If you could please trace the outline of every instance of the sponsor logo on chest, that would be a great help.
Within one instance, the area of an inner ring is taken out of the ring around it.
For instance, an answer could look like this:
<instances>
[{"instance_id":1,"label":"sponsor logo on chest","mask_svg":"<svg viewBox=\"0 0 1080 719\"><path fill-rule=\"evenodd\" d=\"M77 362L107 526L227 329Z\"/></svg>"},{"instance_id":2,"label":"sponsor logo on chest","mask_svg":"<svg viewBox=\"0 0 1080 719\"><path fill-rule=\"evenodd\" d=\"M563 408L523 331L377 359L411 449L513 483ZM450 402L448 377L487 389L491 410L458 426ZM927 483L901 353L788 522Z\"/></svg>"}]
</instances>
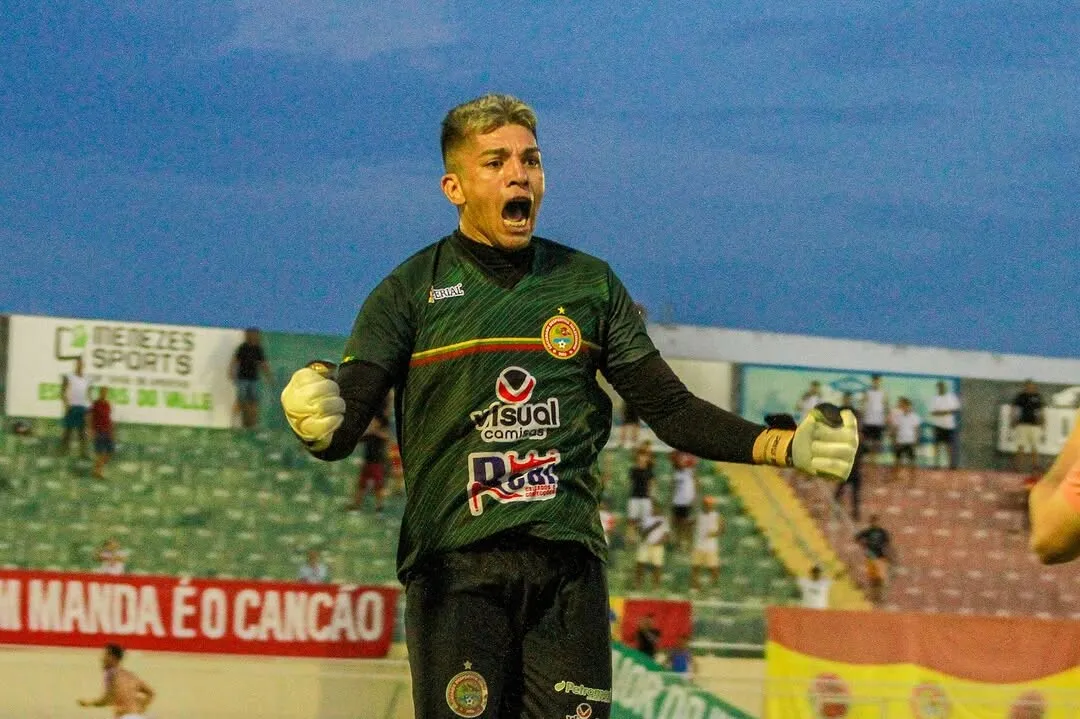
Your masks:
<instances>
[{"instance_id":1,"label":"sponsor logo on chest","mask_svg":"<svg viewBox=\"0 0 1080 719\"><path fill-rule=\"evenodd\" d=\"M484 409L473 412L469 416L485 442L513 442L529 439L545 439L548 435L548 431L560 427L560 410L558 397L531 403L538 381L527 370L514 366L501 371L496 382L496 400Z\"/></svg>"}]
</instances>

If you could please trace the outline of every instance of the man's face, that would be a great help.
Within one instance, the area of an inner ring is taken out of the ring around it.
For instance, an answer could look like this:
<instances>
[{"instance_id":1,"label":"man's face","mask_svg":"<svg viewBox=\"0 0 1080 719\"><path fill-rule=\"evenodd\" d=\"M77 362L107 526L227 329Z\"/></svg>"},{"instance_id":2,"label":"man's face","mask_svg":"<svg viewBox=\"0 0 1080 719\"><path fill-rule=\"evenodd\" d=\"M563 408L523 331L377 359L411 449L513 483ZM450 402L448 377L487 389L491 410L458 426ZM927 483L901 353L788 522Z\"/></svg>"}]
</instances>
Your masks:
<instances>
[{"instance_id":1,"label":"man's face","mask_svg":"<svg viewBox=\"0 0 1080 719\"><path fill-rule=\"evenodd\" d=\"M113 668L117 665L117 661L111 652L107 649L102 652L102 665L103 669L108 670Z\"/></svg>"},{"instance_id":2,"label":"man's face","mask_svg":"<svg viewBox=\"0 0 1080 719\"><path fill-rule=\"evenodd\" d=\"M460 230L471 239L504 250L518 250L527 246L535 229L536 220L544 192L544 176L539 148L531 131L521 125L506 125L486 134L473 136L451 153L449 170L442 180L442 188L447 197L460 211Z\"/></svg>"},{"instance_id":3,"label":"man's face","mask_svg":"<svg viewBox=\"0 0 1080 719\"><path fill-rule=\"evenodd\" d=\"M1026 392L1032 394L1037 393L1037 388L1034 382L1027 382L1024 387Z\"/></svg>"},{"instance_id":4,"label":"man's face","mask_svg":"<svg viewBox=\"0 0 1080 719\"><path fill-rule=\"evenodd\" d=\"M75 361L75 368L74 373L77 375L83 375L83 360L80 358Z\"/></svg>"},{"instance_id":5,"label":"man's face","mask_svg":"<svg viewBox=\"0 0 1080 719\"><path fill-rule=\"evenodd\" d=\"M875 389L879 389L881 384L881 378L879 377L873 377L872 380L872 387Z\"/></svg>"}]
</instances>

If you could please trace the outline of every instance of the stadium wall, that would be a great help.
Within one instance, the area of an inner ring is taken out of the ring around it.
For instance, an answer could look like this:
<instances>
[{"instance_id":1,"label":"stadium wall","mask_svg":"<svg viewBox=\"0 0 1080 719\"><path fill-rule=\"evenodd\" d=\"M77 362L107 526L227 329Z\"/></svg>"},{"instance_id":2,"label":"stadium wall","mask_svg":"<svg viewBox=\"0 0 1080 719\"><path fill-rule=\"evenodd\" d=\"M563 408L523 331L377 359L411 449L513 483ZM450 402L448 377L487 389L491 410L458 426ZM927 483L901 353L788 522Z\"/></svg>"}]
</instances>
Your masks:
<instances>
[{"instance_id":1,"label":"stadium wall","mask_svg":"<svg viewBox=\"0 0 1080 719\"><path fill-rule=\"evenodd\" d=\"M651 324L648 332L664 356L737 363L836 368L886 373L938 375L1015 382L1030 378L1040 383L1074 385L1080 382L1080 360L914 346L707 327Z\"/></svg>"},{"instance_id":2,"label":"stadium wall","mask_svg":"<svg viewBox=\"0 0 1080 719\"><path fill-rule=\"evenodd\" d=\"M960 465L965 468L1008 470L1012 468L1013 455L1000 450L998 445L999 409L1001 405L1011 403L1020 388L1016 382L1011 382L977 379L961 379L960 392L964 407L960 423L959 441L960 447ZM1079 374L1071 384L1049 383L1040 384L1039 389L1047 403L1052 395L1080 382Z\"/></svg>"}]
</instances>

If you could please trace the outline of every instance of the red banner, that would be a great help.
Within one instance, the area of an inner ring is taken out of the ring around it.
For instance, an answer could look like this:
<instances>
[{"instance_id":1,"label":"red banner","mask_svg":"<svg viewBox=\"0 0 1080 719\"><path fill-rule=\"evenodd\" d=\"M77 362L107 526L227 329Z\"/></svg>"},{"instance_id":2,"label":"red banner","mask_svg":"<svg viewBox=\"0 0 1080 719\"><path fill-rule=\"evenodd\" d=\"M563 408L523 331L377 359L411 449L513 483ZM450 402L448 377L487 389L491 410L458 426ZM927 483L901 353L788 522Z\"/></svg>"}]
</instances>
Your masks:
<instances>
[{"instance_id":1,"label":"red banner","mask_svg":"<svg viewBox=\"0 0 1080 719\"><path fill-rule=\"evenodd\" d=\"M621 641L632 647L637 647L636 633L640 620L647 615L652 615L655 626L660 630L659 648L666 650L675 647L681 637L690 635L692 628L691 602L684 600L666 600L626 598L623 603L621 622Z\"/></svg>"},{"instance_id":2,"label":"red banner","mask_svg":"<svg viewBox=\"0 0 1080 719\"><path fill-rule=\"evenodd\" d=\"M398 590L394 588L321 585L270 582L187 579L150 576L121 576L0 570L0 644L95 647L111 641L136 650L343 658L386 657L392 640Z\"/></svg>"}]
</instances>

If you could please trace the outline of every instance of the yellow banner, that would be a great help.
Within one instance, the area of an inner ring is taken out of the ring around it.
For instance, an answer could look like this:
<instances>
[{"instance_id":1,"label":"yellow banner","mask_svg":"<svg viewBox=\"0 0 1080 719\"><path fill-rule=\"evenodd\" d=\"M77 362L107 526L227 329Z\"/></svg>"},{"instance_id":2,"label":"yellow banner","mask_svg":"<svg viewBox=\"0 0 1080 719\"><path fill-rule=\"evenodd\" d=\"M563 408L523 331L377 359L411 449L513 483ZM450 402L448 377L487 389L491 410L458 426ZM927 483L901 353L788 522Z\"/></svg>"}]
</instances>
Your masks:
<instances>
[{"instance_id":1,"label":"yellow banner","mask_svg":"<svg viewBox=\"0 0 1080 719\"><path fill-rule=\"evenodd\" d=\"M1080 715L1080 664L1077 660L1076 623L1022 619L800 610L769 609L769 640L766 647L766 719L1077 719Z\"/></svg>"},{"instance_id":2,"label":"yellow banner","mask_svg":"<svg viewBox=\"0 0 1080 719\"><path fill-rule=\"evenodd\" d=\"M1080 669L1076 668L1035 681L1011 684L990 684L964 680L910 663L874 665L862 665L825 660L790 650L774 642L767 643L766 715L768 719L986 719L1075 719L1080 716Z\"/></svg>"}]
</instances>

